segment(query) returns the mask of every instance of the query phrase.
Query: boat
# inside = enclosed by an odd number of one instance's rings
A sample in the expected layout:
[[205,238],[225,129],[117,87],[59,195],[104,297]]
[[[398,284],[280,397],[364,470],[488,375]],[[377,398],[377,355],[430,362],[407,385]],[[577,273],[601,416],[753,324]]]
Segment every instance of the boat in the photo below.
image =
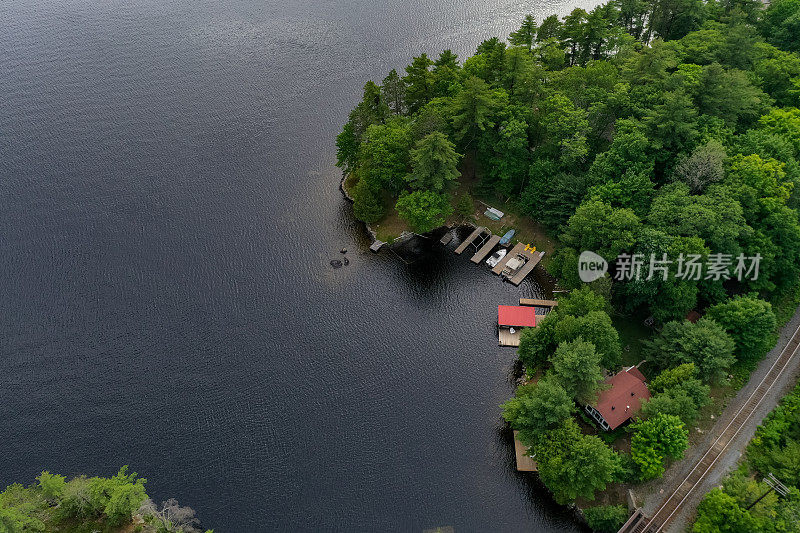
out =
[[503,245],[508,244],[515,234],[515,231],[516,230],[512,229],[510,230],[504,234],[500,241],[500,244]]
[[501,273],[502,278],[511,278],[526,264],[527,260],[523,255],[517,254],[508,261],[504,269]]
[[491,267],[495,267],[504,256],[506,255],[507,251],[505,248],[501,248],[501,249],[494,253],[490,258],[486,260],[486,264]]

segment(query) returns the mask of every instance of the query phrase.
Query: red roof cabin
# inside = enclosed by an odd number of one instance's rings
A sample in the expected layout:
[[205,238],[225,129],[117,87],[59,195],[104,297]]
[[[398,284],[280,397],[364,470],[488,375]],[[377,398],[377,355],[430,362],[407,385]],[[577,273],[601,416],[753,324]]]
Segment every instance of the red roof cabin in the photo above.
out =
[[607,379],[605,383],[611,387],[600,393],[595,406],[586,405],[584,410],[605,430],[610,431],[615,429],[639,412],[643,400],[650,399],[651,395],[646,385],[646,378],[637,368],[632,366]]
[[518,306],[498,305],[498,324],[499,328],[498,332],[499,342],[500,346],[519,346],[521,328],[526,327],[536,327],[537,323],[537,317],[534,306]]

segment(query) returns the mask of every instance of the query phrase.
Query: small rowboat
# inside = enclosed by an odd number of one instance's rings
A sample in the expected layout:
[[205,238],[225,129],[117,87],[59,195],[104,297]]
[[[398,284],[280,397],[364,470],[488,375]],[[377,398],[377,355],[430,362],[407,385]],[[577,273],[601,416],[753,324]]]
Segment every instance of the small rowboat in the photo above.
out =
[[502,245],[508,244],[515,234],[515,231],[513,228],[504,234],[499,243]]

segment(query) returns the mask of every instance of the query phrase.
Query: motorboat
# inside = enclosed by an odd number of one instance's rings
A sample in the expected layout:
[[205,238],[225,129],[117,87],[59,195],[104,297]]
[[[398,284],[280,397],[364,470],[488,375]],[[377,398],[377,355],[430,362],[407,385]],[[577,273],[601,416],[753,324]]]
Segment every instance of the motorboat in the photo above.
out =
[[501,248],[496,252],[488,259],[486,260],[486,264],[491,267],[495,267],[503,257],[507,254],[507,250],[505,248]]

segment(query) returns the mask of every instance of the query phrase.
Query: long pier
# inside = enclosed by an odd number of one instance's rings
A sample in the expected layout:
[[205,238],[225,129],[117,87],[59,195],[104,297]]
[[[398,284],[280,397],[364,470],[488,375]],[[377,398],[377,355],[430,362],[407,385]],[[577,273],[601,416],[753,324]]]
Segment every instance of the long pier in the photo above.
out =
[[555,300],[535,299],[523,298],[519,298],[519,305],[524,306],[528,306],[545,307],[549,308],[556,307],[559,303]]
[[476,264],[480,263],[492,250],[499,242],[501,239],[501,237],[497,235],[492,235],[482,247],[475,253],[471,259],[472,262]]
[[761,404],[779,377],[788,367],[800,346],[800,327],[798,327],[779,356],[759,383],[757,387],[736,413],[714,442],[692,469],[683,481],[649,519],[632,517],[619,531],[619,533],[660,533],[666,530],[675,518],[692,492],[705,481],[712,469],[745,424]]

